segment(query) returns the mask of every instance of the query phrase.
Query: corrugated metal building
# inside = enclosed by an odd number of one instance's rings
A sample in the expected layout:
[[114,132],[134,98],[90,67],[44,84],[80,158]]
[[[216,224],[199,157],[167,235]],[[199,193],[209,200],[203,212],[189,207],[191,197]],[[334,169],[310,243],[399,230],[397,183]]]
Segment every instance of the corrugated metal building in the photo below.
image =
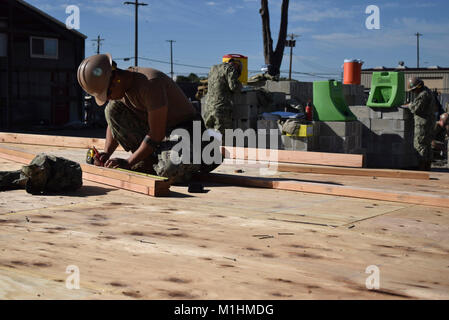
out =
[[406,86],[409,79],[414,77],[418,77],[422,79],[427,87],[432,90],[436,89],[438,91],[443,94],[449,94],[449,68],[434,67],[424,68],[409,68],[400,66],[396,68],[389,68],[381,67],[370,69],[366,69],[362,70],[362,85],[366,88],[371,88],[371,80],[373,72],[391,71],[396,72],[402,72],[405,74]]
[[71,121],[80,120],[82,115],[82,101],[83,93],[77,82],[76,73],[79,63],[84,59],[85,43],[86,36],[74,30],[68,30],[64,24],[22,0],[0,0],[0,129],[12,129],[39,124],[61,125]]

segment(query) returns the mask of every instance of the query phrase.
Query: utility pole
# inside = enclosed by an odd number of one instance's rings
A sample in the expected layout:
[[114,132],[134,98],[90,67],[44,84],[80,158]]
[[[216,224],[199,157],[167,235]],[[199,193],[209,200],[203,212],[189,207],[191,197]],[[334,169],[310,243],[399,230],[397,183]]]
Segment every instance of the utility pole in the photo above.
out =
[[170,60],[171,68],[171,72],[170,72],[172,80],[174,78],[173,65],[173,42],[177,42],[174,40],[165,40],[170,43]]
[[93,40],[90,41],[97,42],[97,54],[100,54],[100,50],[101,42],[105,40],[106,39],[102,39],[101,40],[100,35],[98,35],[97,39]]
[[424,35],[422,33],[421,35],[418,31],[415,35],[417,38],[417,68],[420,68],[420,45],[419,38]]
[[149,4],[143,3],[139,3],[138,0],[133,1],[135,2],[130,2],[128,1],[123,3],[126,5],[134,5],[135,7],[135,65],[137,68],[138,64],[138,7],[141,6],[146,6]]
[[290,59],[289,76],[289,80],[291,80],[292,69],[292,65],[293,47],[297,46],[296,45],[296,41],[295,38],[299,37],[299,35],[292,34],[287,35],[291,38],[286,40],[286,47],[290,47]]

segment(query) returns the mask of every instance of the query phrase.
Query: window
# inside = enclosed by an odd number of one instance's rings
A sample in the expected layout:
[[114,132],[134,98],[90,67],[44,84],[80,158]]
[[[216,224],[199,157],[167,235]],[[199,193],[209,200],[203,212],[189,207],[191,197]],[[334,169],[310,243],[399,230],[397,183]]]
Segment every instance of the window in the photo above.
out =
[[0,57],[7,57],[7,42],[8,38],[7,34],[3,33],[0,33]]
[[35,37],[30,37],[31,57],[36,58],[41,58],[58,59],[58,39],[47,38]]

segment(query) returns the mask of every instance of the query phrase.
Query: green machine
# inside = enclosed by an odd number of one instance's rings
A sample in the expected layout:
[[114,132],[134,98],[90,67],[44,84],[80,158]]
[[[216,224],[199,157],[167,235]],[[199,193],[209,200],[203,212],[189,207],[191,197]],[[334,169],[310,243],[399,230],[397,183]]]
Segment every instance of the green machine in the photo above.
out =
[[352,121],[357,120],[356,116],[349,109],[343,94],[342,83],[334,80],[327,81],[317,81],[313,83],[313,93],[314,115],[314,121]]
[[368,107],[389,108],[400,106],[404,104],[405,98],[405,80],[404,73],[400,72],[373,72],[372,76],[372,80],[371,89],[369,97],[367,104]]

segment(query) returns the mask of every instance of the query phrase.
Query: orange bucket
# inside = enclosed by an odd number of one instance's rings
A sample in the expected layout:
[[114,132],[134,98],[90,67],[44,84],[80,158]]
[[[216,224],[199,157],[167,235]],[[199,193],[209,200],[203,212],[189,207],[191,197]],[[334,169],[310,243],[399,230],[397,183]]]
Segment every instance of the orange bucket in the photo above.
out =
[[361,83],[361,74],[362,66],[364,62],[360,60],[345,60],[344,63],[344,84],[360,85]]

